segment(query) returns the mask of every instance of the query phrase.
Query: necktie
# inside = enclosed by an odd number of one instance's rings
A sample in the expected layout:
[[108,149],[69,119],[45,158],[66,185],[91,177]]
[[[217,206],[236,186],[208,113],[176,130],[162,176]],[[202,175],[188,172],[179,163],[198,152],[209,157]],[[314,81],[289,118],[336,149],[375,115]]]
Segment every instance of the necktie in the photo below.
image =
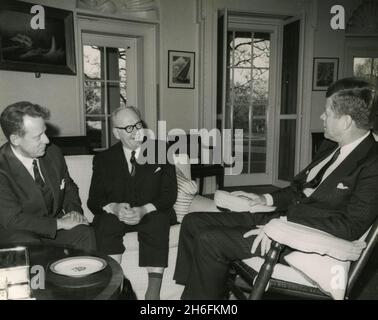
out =
[[336,160],[340,154],[340,148],[338,148],[332,157],[319,171],[313,179],[303,184],[303,186],[302,190],[306,188],[310,188],[314,189],[318,187],[318,186],[322,180],[323,176],[326,171]]
[[135,176],[136,166],[135,151],[132,151],[131,154],[130,161],[131,167],[130,174],[132,177]]
[[41,190],[45,185],[45,184],[43,180],[38,167],[37,161],[35,158],[32,163],[33,167],[34,176],[35,178],[35,182]]
[[53,212],[53,208],[54,200],[53,195],[51,190],[42,178],[40,171],[38,167],[37,161],[35,158],[32,163],[33,166],[34,178],[36,184],[39,188],[42,194],[47,210],[48,214],[52,214]]

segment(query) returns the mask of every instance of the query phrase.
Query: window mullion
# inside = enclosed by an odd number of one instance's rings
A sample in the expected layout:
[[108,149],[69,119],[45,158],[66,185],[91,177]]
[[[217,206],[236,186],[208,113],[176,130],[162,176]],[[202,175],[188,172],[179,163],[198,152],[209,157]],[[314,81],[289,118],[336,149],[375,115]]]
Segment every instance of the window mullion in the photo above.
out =
[[107,56],[107,48],[105,45],[104,50],[104,64],[103,62],[104,70],[104,111],[105,137],[105,143],[106,143],[105,147],[109,149],[110,143],[109,131],[108,124],[108,109],[109,111],[108,104],[108,89],[107,91],[108,85],[108,76],[107,72],[108,68],[107,65],[108,61]]

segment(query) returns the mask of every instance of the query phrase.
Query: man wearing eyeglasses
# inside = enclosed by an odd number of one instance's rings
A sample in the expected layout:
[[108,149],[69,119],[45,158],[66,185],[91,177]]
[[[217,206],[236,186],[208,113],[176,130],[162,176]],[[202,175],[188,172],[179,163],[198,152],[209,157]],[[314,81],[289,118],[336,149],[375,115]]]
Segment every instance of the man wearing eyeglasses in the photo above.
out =
[[[113,134],[120,142],[94,157],[93,164],[93,174],[89,193],[88,206],[95,216],[93,222],[97,242],[97,247],[100,252],[111,256],[120,263],[124,252],[123,237],[127,232],[138,232],[139,248],[139,266],[147,268],[149,282],[145,296],[147,300],[160,299],[160,289],[164,268],[168,265],[169,233],[170,225],[177,222],[175,212],[173,208],[177,195],[177,187],[175,167],[166,161],[162,165],[157,162],[141,164],[138,160],[144,156],[141,149],[143,137],[143,124],[138,110],[133,107],[120,107],[112,113]],[[147,145],[158,148],[158,142]]]

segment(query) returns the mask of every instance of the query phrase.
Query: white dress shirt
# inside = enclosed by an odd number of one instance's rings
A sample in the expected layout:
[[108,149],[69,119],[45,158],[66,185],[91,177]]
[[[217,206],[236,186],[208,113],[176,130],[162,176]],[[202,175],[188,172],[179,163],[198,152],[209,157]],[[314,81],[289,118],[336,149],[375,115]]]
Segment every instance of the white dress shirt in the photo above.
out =
[[[337,158],[335,162],[331,164],[329,168],[325,172],[319,185],[341,164],[344,160],[363,140],[369,136],[370,132],[367,132],[364,136],[340,148],[340,154]],[[330,160],[337,149],[333,152],[326,158],[315,166],[309,171],[307,176],[306,181],[307,182],[314,178],[323,166]],[[273,206],[273,197],[269,194],[264,194],[268,206]],[[308,197],[317,189],[315,188],[305,188],[302,192]]]
[[[27,170],[34,180],[35,180],[35,178],[33,168],[33,158],[30,158],[26,157],[18,152],[18,151],[14,149],[12,145],[11,144],[11,149],[14,154]],[[44,181],[45,181],[40,168],[39,159],[37,158],[36,157],[38,169],[43,180]]]

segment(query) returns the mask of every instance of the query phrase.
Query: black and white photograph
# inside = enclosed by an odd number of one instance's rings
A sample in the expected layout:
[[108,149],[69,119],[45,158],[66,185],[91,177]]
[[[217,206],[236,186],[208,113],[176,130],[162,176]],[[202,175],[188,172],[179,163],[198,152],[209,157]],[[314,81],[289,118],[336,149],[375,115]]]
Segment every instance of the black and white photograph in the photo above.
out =
[[32,29],[31,22],[34,15],[30,12],[33,5],[19,1],[11,1],[7,0],[0,3],[0,69],[36,72],[74,74],[76,73],[74,42],[73,16],[73,12],[48,7],[44,7],[44,11],[45,15],[44,24],[45,29]]
[[[263,314],[296,310],[286,300],[317,300],[342,301],[378,300],[378,0],[32,0],[0,0],[0,300],[62,300],[70,311],[69,300],[117,300],[116,304],[98,306],[110,314],[115,306],[131,319],[175,319],[184,317],[216,319],[218,315],[240,319],[245,312],[250,318],[260,313],[253,300],[265,300]],[[325,311],[319,303],[319,308],[307,308],[307,313]],[[25,309],[30,314],[35,313],[12,302],[12,310]],[[274,300],[280,301],[280,308],[270,307]],[[83,305],[79,311],[97,310]],[[27,305],[39,308],[39,304],[32,301]],[[0,301],[1,314],[8,315]],[[362,305],[359,312],[370,314]]]
[[313,91],[323,91],[327,90],[328,86],[338,79],[338,66],[339,58],[314,58],[313,79]]
[[195,52],[180,51],[170,50],[168,52],[168,88],[179,88],[194,89],[195,85],[194,83],[195,77]]

